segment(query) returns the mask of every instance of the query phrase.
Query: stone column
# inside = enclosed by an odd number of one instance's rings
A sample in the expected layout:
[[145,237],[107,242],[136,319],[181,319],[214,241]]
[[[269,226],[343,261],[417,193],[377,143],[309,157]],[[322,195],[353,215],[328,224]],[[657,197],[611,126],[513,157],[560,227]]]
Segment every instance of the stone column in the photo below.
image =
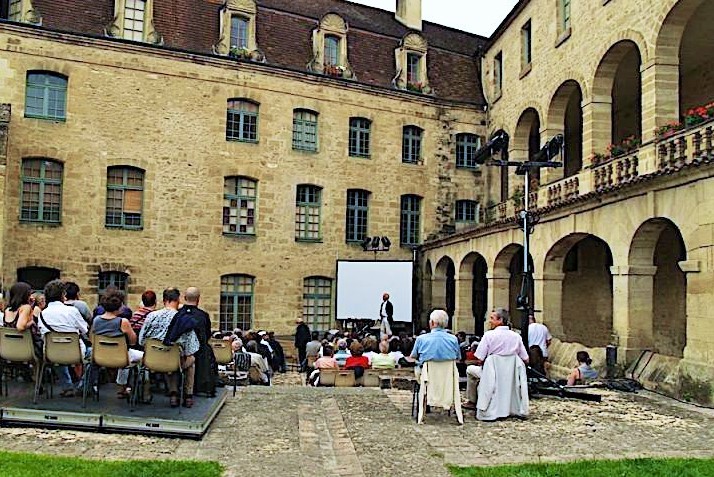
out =
[[475,330],[472,306],[473,292],[473,274],[469,272],[463,272],[458,274],[456,282],[455,304],[455,308],[452,326],[454,331],[465,331],[472,334]]
[[686,275],[687,290],[686,297],[686,345],[683,353],[685,360],[714,365],[714,324],[711,319],[712,295],[712,283],[714,283],[714,270],[703,271],[702,262],[698,260],[679,261],[680,268]]
[[591,165],[591,156],[595,153],[606,154],[607,147],[612,141],[612,98],[609,96],[598,96],[588,103],[583,103],[583,168],[587,167]]
[[446,277],[432,277],[431,289],[432,291],[432,308],[441,308],[446,309]]
[[486,275],[488,283],[488,303],[487,310],[492,310],[493,308],[500,307],[509,308],[509,297],[510,293],[509,289],[510,277],[510,273],[503,271],[498,271],[494,273]]
[[674,54],[669,63],[653,60],[641,66],[642,107],[642,141],[646,142],[653,139],[655,129],[670,122],[678,122],[680,110],[679,99],[679,64],[674,62]]
[[617,337],[618,353],[618,361],[626,365],[632,360],[637,358],[642,351],[646,349],[652,350],[654,346],[653,329],[653,287],[654,277],[657,268],[653,266],[638,266],[622,267],[612,266],[611,270],[613,282],[613,334]]
[[565,274],[561,273],[546,273],[541,276],[534,277],[535,292],[536,298],[536,307],[543,310],[541,316],[536,318],[547,326],[552,336],[565,341],[565,336],[562,319],[562,290]]

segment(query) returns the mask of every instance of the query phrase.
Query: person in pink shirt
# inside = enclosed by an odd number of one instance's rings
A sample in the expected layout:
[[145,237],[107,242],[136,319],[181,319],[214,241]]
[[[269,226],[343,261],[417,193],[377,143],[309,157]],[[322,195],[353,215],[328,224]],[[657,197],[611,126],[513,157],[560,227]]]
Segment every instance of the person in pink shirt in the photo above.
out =
[[316,386],[319,382],[319,374],[321,369],[339,369],[339,366],[336,360],[333,356],[333,349],[328,346],[324,346],[322,350],[322,356],[317,359],[314,363],[314,371],[310,374],[309,381],[312,384]]
[[485,333],[475,352],[475,360],[477,364],[468,366],[466,370],[467,378],[467,401],[461,406],[466,409],[476,409],[477,389],[483,363],[490,355],[508,356],[517,355],[528,365],[529,356],[520,335],[510,329],[510,317],[508,311],[503,308],[495,308],[489,316],[490,330]]

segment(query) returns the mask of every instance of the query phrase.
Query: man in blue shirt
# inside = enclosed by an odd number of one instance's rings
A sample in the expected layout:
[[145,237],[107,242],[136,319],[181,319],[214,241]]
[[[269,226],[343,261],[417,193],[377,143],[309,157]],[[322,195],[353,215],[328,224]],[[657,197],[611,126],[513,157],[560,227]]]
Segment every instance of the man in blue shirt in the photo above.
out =
[[[460,359],[461,353],[457,337],[449,333],[445,329],[448,325],[449,318],[447,312],[441,309],[435,309],[430,315],[429,324],[431,332],[427,334],[420,335],[416,340],[412,351],[410,357],[416,359],[419,368],[427,361],[448,361]],[[419,374],[419,369],[414,369],[417,374]]]

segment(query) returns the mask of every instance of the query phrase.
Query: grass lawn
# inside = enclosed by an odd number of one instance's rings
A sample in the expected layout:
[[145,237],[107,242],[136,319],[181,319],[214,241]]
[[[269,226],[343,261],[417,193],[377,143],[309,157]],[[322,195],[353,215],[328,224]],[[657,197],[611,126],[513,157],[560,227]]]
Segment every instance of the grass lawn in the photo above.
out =
[[155,477],[159,476],[182,477],[220,477],[222,469],[217,462],[188,461],[107,461],[83,459],[76,457],[58,457],[24,453],[4,452],[0,450],[0,476],[5,477],[101,477]]
[[586,461],[558,464],[531,464],[512,466],[486,467],[450,467],[451,473],[457,477],[601,477],[710,477],[714,476],[714,459],[635,459],[618,461]]

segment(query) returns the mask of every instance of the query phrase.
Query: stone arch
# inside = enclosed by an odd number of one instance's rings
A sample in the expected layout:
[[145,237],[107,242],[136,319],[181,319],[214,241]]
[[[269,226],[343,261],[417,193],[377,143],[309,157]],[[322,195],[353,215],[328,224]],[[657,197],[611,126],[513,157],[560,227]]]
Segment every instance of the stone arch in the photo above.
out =
[[448,256],[443,256],[437,263],[432,280],[432,290],[433,306],[445,309],[452,319],[455,309],[455,299],[456,271],[453,259]]
[[591,347],[605,346],[611,342],[613,330],[613,300],[611,268],[613,262],[611,250],[607,243],[594,235],[582,233],[573,233],[562,238],[551,247],[545,257],[543,278],[545,282],[543,297],[543,312],[544,322],[565,341],[575,341]]
[[562,170],[552,171],[550,177],[554,180],[560,179],[561,174],[566,177],[571,176],[579,172],[583,164],[582,158],[583,150],[583,113],[582,108],[583,92],[579,83],[573,80],[568,80],[561,84],[551,99],[547,117],[547,128],[549,137],[558,134],[563,134],[565,139],[564,154],[564,166]]
[[593,82],[593,147],[596,152],[604,153],[608,144],[620,144],[628,138],[633,136],[642,139],[642,83],[640,75],[642,60],[641,49],[635,41],[627,39],[619,41],[611,46],[603,56],[596,70]]
[[[540,132],[541,126],[541,117],[537,109],[530,107],[523,111],[517,122],[512,143],[511,158],[515,160],[528,161],[540,150],[541,138]],[[540,182],[540,170],[534,169],[530,179],[537,184]]]
[[628,285],[628,303],[630,320],[634,327],[644,330],[647,340],[657,352],[681,358],[686,344],[687,312],[686,302],[687,292],[687,277],[678,264],[687,260],[687,250],[680,230],[671,220],[659,217],[647,220],[636,230],[630,245],[628,261],[629,268]]
[[457,310],[463,324],[458,328],[483,336],[485,316],[488,309],[488,282],[487,278],[488,268],[486,260],[479,252],[470,252],[462,259],[459,269],[457,296]]

